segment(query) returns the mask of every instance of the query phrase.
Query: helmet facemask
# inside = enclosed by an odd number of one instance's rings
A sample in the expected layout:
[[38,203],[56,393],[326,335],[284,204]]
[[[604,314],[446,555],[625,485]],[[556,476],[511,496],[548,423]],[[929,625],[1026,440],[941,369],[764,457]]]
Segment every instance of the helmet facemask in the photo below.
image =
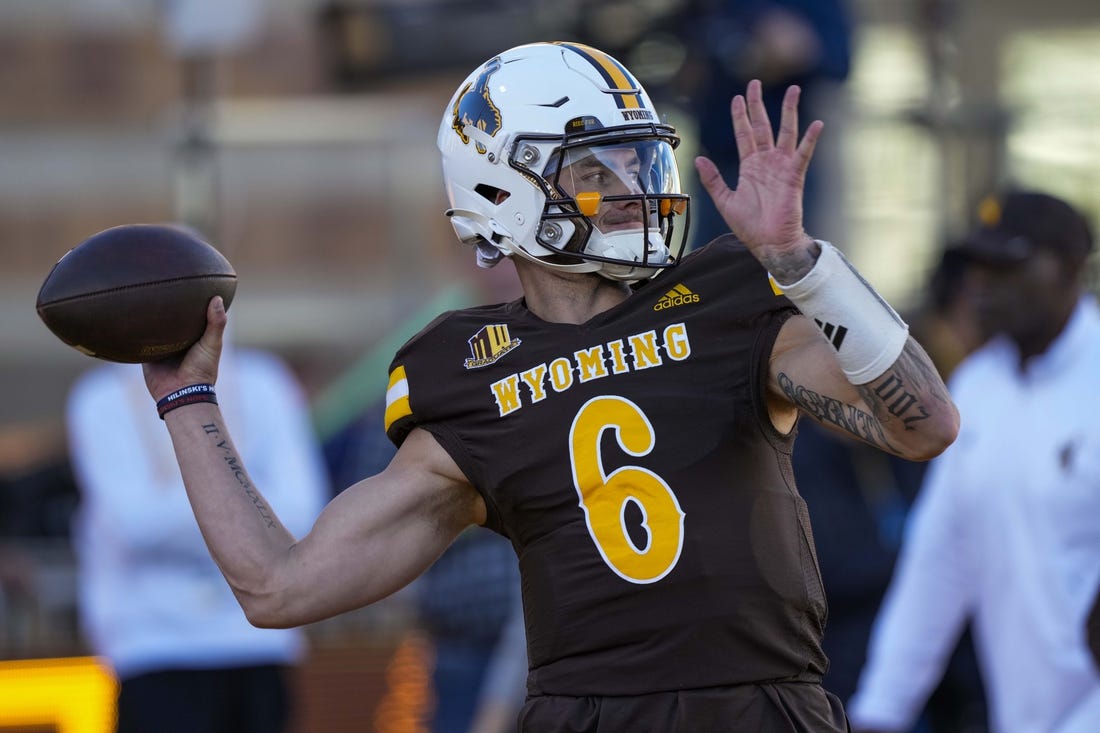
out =
[[[552,139],[557,148],[541,136],[517,138],[509,164],[539,184],[546,198],[536,235],[537,244],[554,253],[538,259],[551,266],[567,266],[587,262],[600,274],[614,280],[635,281],[647,278],[679,261],[686,241],[688,197],[681,193],[673,149],[678,141],[670,127],[649,124],[570,134]],[[544,150],[551,150],[548,163],[540,166]],[[677,226],[676,217],[680,215],[683,226]]]

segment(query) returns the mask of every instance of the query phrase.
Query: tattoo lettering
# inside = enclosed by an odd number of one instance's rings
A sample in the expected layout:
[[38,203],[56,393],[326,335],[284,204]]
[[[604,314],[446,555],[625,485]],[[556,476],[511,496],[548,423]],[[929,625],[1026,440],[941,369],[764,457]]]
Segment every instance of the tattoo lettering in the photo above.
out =
[[234,477],[258,512],[261,518],[269,529],[276,527],[276,522],[271,511],[251,483],[239,459],[234,453],[228,440],[219,440],[221,435],[219,427],[214,423],[202,425],[204,432],[219,441],[214,445],[222,450],[225,463],[232,473]]
[[879,406],[886,409],[892,417],[899,418],[907,431],[919,428],[915,424],[927,419],[931,416],[925,404],[928,400],[950,404],[950,397],[931,361],[917,342],[910,338],[904,350],[892,367],[880,380],[878,387],[864,385],[858,388],[862,397],[878,414]]
[[890,373],[884,382],[873,389],[873,393],[886,407],[890,414],[902,420],[906,430],[914,429],[911,424],[928,418],[929,414],[923,405],[919,404],[916,396],[907,390],[905,382],[896,373]]
[[813,391],[801,385],[796,385],[786,373],[780,372],[778,376],[778,382],[785,395],[803,411],[822,422],[839,427],[857,438],[875,446],[891,452],[897,452],[887,439],[880,422],[874,416],[851,405]]

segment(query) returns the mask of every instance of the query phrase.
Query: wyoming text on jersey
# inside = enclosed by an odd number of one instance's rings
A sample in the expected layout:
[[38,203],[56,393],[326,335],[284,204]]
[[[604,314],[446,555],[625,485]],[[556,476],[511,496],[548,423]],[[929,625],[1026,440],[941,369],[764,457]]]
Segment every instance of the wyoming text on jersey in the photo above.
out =
[[666,357],[676,362],[686,360],[692,352],[685,322],[669,324],[659,333],[654,329],[575,351],[572,355],[559,357],[520,372],[516,372],[490,385],[490,390],[502,417],[524,407],[524,396],[533,404],[544,400],[549,394],[548,388],[557,393],[564,392],[575,384],[663,365]]

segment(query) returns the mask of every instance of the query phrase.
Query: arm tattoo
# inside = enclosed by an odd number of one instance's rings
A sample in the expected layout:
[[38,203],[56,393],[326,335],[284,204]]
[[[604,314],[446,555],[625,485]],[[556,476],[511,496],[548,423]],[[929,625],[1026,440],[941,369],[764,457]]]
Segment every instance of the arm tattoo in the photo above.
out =
[[885,380],[878,386],[872,389],[862,386],[858,388],[864,399],[870,404],[881,403],[891,415],[901,419],[906,430],[914,430],[912,423],[926,419],[930,416],[924,406],[920,404],[915,396],[906,389],[906,382],[894,372],[890,372],[885,376]]
[[798,250],[770,257],[763,263],[770,274],[781,284],[790,284],[796,282],[802,278],[814,267],[821,252],[820,246],[815,240],[811,247],[805,250]]
[[226,465],[234,477],[258,512],[268,529],[276,527],[275,520],[271,511],[250,481],[239,459],[234,453],[228,439],[222,439],[219,428],[216,423],[210,423],[202,426],[204,432],[214,440],[216,446],[222,450],[222,456]]
[[809,415],[823,423],[838,427],[849,433],[854,437],[884,450],[895,453],[899,452],[889,442],[878,419],[873,415],[863,411],[854,406],[815,392],[802,385],[796,385],[786,373],[780,372],[777,376],[779,386],[788,399]]
[[[915,430],[914,424],[931,417],[926,407],[914,392],[922,392],[926,394],[940,382],[940,378],[927,361],[916,357],[910,351],[912,339],[891,369],[878,380],[878,385],[873,388],[870,384],[857,386],[861,396],[868,405],[872,405],[876,413],[883,407],[894,418],[900,419],[905,430]],[[932,396],[937,397],[937,393],[933,391]],[[941,398],[947,401],[946,395]]]

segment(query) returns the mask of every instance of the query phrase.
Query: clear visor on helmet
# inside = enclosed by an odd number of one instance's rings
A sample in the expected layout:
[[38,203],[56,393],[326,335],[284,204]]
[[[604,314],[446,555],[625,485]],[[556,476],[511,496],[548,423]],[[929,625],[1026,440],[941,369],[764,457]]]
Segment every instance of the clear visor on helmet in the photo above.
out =
[[[662,126],[642,125],[608,129],[590,129],[560,137],[545,135],[519,136],[508,162],[540,187],[545,196],[534,244],[544,251],[537,258],[554,265],[571,266],[587,263],[604,263],[594,270],[612,279],[635,280],[654,275],[659,269],[675,265],[684,251],[689,220],[689,197],[681,192],[674,152],[678,140],[672,129]],[[544,151],[549,151],[545,164],[535,167]]]
[[628,142],[619,141],[602,144],[567,147],[552,159],[543,174],[562,196],[574,200],[579,208],[599,231],[606,233],[658,225],[661,196],[680,195],[680,184],[672,146],[664,139],[647,139]]

